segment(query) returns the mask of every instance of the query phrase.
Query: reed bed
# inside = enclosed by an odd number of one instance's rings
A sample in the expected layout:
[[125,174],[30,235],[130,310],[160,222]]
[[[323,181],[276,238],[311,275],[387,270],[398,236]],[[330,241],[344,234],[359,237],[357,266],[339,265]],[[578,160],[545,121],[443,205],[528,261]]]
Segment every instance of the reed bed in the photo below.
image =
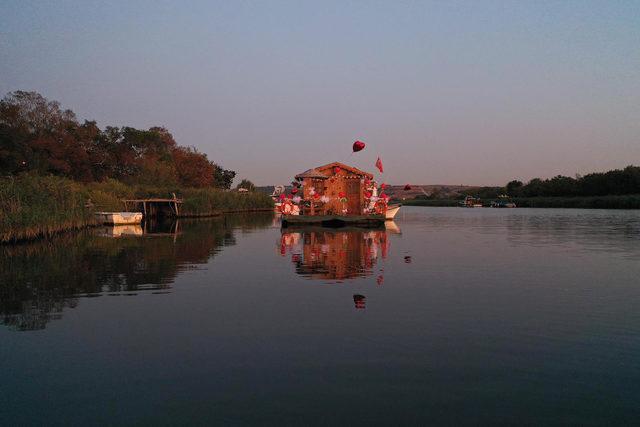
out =
[[0,242],[8,242],[50,236],[61,231],[81,228],[93,223],[93,212],[85,206],[89,197],[85,188],[80,184],[64,178],[54,177],[39,177],[27,175],[18,177],[0,178]]
[[139,197],[170,197],[174,193],[185,201],[180,216],[205,217],[230,212],[242,212],[273,209],[273,202],[268,195],[257,193],[240,194],[236,192],[213,189],[189,189],[169,188],[135,185],[128,185],[112,179],[97,183],[82,184],[62,177],[48,176],[20,175],[21,176],[0,178],[0,243],[13,242],[51,236],[59,232],[87,227],[95,224],[93,214],[97,211],[118,211],[123,209],[121,199]]

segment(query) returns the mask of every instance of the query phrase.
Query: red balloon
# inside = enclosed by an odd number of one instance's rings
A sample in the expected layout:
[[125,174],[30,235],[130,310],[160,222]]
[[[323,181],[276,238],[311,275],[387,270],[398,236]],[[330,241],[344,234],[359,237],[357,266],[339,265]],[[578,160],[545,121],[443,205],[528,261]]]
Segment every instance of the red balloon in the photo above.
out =
[[279,200],[284,200],[285,198],[285,194],[280,194],[279,198],[281,199]]
[[365,148],[366,144],[363,142],[358,140],[353,143],[353,148],[352,146],[353,152],[358,152]]
[[405,192],[406,191],[411,190],[411,188],[412,188],[410,184],[406,184],[404,187]]
[[381,189],[385,189],[386,188],[386,184],[384,183],[383,182],[380,186]]

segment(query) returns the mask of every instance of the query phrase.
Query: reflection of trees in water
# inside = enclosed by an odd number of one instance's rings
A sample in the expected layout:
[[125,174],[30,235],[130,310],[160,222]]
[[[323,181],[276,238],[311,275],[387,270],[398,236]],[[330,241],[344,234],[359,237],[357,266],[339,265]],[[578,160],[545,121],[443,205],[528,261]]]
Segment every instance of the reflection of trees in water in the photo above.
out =
[[284,256],[289,252],[298,274],[312,279],[329,280],[340,280],[371,275],[374,267],[380,257],[386,258],[388,247],[387,235],[385,230],[352,230],[306,229],[308,230],[287,231],[282,234],[280,242],[280,253]]
[[94,230],[63,234],[49,241],[43,240],[26,244],[0,247],[0,311],[3,323],[17,330],[43,329],[48,321],[60,317],[63,309],[77,306],[79,296],[111,295],[126,292],[169,289],[178,274],[185,269],[205,263],[225,246],[235,245],[236,241],[234,235],[235,229],[250,230],[271,225],[271,214],[254,214],[250,215],[232,215],[220,218],[180,221],[177,236],[166,233],[162,226],[158,228],[159,233],[136,237],[126,237],[112,238],[97,236]]

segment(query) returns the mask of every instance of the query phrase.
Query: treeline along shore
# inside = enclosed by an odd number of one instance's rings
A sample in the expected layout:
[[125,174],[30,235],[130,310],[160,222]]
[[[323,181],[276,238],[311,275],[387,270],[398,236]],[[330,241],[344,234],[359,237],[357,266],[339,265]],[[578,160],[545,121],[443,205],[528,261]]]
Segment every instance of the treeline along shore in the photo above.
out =
[[407,205],[426,206],[456,206],[460,200],[467,196],[472,196],[479,199],[486,205],[499,198],[508,198],[516,203],[518,207],[553,208],[618,209],[640,209],[640,167],[631,165],[621,169],[592,173],[582,176],[570,177],[559,175],[549,179],[534,178],[526,184],[517,180],[513,180],[503,187],[478,187],[466,189],[462,191],[448,194],[444,197],[437,191],[430,194],[419,195],[412,199],[402,201]]
[[[180,216],[209,216],[232,212],[272,209],[273,203],[269,196],[258,192],[239,193],[230,189],[236,173],[221,167],[194,148],[179,146],[167,129],[158,126],[143,131],[130,127],[110,127],[101,130],[94,121],[79,122],[72,110],[63,110],[57,102],[48,100],[35,92],[16,91],[5,96],[0,102],[0,240],[4,243],[47,236],[63,231],[94,225],[94,211],[123,211],[122,199],[176,196],[183,199]],[[253,190],[253,184],[243,179],[241,186]]]

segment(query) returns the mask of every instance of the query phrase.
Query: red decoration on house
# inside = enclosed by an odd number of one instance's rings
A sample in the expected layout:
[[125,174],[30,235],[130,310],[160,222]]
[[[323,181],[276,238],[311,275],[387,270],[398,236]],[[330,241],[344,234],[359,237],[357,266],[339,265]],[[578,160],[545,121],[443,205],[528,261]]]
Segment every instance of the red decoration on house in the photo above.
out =
[[339,192],[338,194],[339,198],[344,198],[346,196],[344,192]]
[[341,168],[337,166],[335,166],[334,169],[334,174],[338,174],[340,172]]
[[406,191],[411,190],[411,188],[412,188],[410,184],[406,184],[404,187],[405,192]]
[[284,200],[285,198],[285,194],[280,194],[279,198],[280,200]]
[[365,148],[366,144],[363,142],[358,140],[353,143],[353,148],[352,146],[353,152],[358,152]]

